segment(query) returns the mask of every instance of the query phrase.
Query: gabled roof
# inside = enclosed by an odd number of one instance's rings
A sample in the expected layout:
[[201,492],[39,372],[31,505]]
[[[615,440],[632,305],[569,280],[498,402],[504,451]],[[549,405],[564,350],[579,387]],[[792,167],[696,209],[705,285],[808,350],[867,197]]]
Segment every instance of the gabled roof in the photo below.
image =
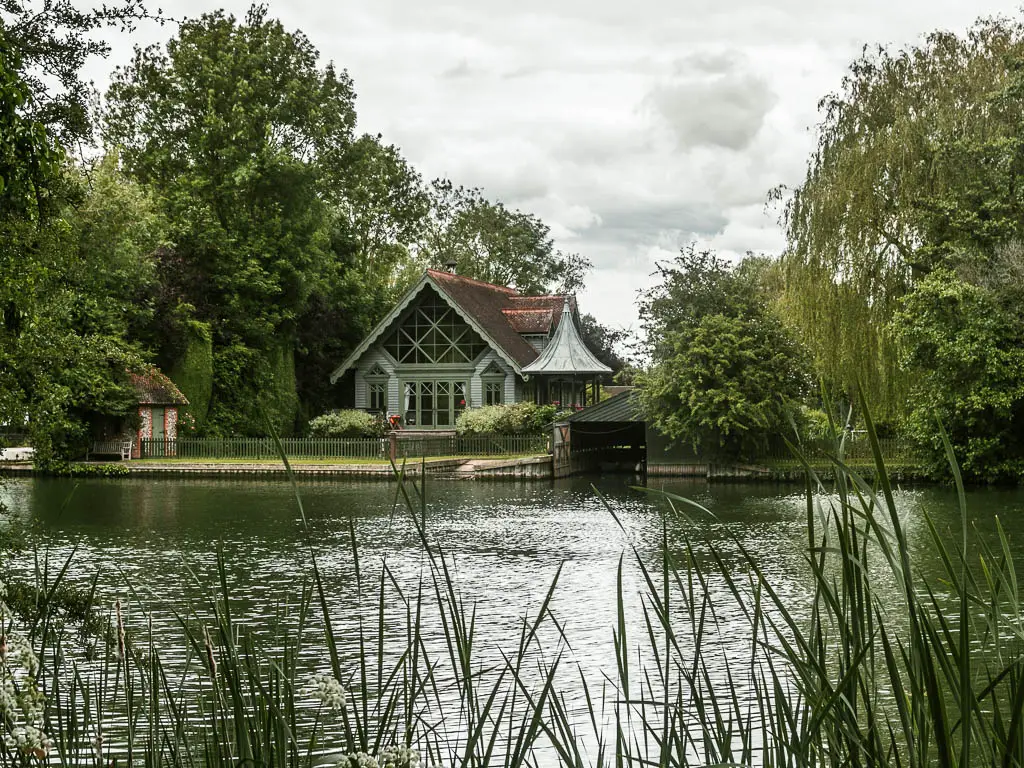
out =
[[333,384],[348,371],[373,344],[377,343],[428,286],[436,291],[499,355],[517,374],[521,374],[524,366],[537,359],[538,354],[532,345],[522,337],[522,333],[550,333],[559,323],[563,308],[567,302],[575,309],[575,298],[558,295],[534,296],[521,296],[514,289],[492,284],[444,271],[429,269],[341,365],[332,372],[330,379]]
[[165,405],[188,405],[187,399],[170,379],[156,368],[152,366],[140,373],[129,372],[129,380],[136,392],[138,404]]
[[522,368],[523,373],[536,374],[570,374],[588,375],[612,372],[610,368],[596,358],[583,341],[576,327],[568,299],[565,299],[562,317],[554,336],[537,359]]
[[513,289],[495,285],[438,270],[428,270],[427,275],[468,322],[472,320],[483,329],[482,335],[489,340],[517,371],[525,364],[535,359],[538,353],[510,323],[502,310],[514,307],[514,302],[519,296]]

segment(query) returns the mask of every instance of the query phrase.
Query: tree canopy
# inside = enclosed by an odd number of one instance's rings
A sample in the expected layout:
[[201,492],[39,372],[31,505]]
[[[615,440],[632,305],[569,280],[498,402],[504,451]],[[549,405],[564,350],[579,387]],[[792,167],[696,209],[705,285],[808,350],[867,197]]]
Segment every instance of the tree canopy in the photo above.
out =
[[1024,60],[1024,29],[1019,22],[1000,18],[980,20],[966,35],[935,31],[919,45],[900,50],[870,49],[853,64],[839,91],[821,100],[823,118],[804,182],[791,196],[783,214],[789,242],[785,256],[785,288],[781,306],[813,353],[819,372],[833,386],[851,393],[859,380],[876,406],[888,413],[903,413],[907,384],[889,323],[902,297],[932,270],[960,261],[987,262],[998,245],[1021,235],[1024,213],[1017,190],[1020,185],[1024,108],[1021,74]]
[[[139,364],[138,350],[126,339],[125,318],[110,314],[106,302],[109,288],[98,275],[111,275],[115,259],[123,266],[131,257],[117,247],[122,240],[112,231],[99,248],[82,235],[90,223],[102,227],[109,212],[90,210],[91,197],[66,163],[62,149],[44,125],[23,109],[30,87],[19,75],[11,47],[0,44],[0,423],[7,429],[31,428],[38,456],[43,461],[80,445],[87,435],[89,414],[125,414],[131,402],[127,371]],[[90,212],[79,218],[76,205]]]
[[942,266],[929,273],[901,302],[892,324],[903,355],[903,363],[910,376],[911,406],[907,422],[907,432],[926,449],[932,472],[942,476],[949,472],[937,422],[941,422],[950,439],[965,477],[977,481],[1018,481],[1024,474],[1024,306],[1024,255],[1018,246],[1000,250],[996,258],[1001,280],[975,284]]
[[767,446],[770,438],[786,430],[787,411],[807,393],[807,372],[803,364],[802,351],[771,310],[759,285],[760,265],[754,262],[733,266],[711,252],[689,246],[673,262],[658,266],[661,282],[643,296],[640,305],[642,321],[647,334],[651,368],[638,377],[640,402],[650,424],[677,445],[688,445],[703,455],[736,458],[757,457]]
[[582,288],[586,273],[592,266],[588,259],[577,254],[567,254],[554,249],[549,227],[534,215],[508,209],[503,203],[487,201],[479,189],[457,187],[447,180],[435,180],[432,185],[433,205],[422,246],[422,253],[430,265],[439,268],[454,260],[458,274],[496,284],[510,286],[525,294],[538,294],[554,289],[573,294]]

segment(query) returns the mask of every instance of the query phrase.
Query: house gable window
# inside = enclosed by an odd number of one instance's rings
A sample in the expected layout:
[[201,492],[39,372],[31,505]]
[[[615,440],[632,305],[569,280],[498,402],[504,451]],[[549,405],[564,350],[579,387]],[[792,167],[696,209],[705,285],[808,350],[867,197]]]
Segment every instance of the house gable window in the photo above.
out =
[[503,384],[499,382],[493,382],[489,381],[484,383],[484,405],[500,405],[503,401]]
[[372,382],[368,384],[368,411],[378,413],[384,413],[387,408],[387,384],[383,382]]
[[388,374],[379,363],[375,363],[364,375],[367,381],[367,410],[374,413],[386,413],[388,405]]
[[477,333],[470,328],[447,303],[434,293],[429,293],[424,299],[384,341],[384,349],[398,362],[404,364],[461,364],[470,363],[486,350],[487,346]]
[[493,362],[482,372],[481,377],[483,388],[483,405],[498,405],[504,403],[504,390],[506,374],[496,363]]

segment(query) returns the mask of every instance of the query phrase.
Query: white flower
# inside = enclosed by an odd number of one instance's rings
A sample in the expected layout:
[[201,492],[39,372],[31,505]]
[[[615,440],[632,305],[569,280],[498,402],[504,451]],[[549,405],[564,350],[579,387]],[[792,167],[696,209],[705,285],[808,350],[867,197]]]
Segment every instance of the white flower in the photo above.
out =
[[39,661],[28,640],[14,631],[5,634],[0,628],[0,725],[4,730],[4,741],[9,749],[41,760],[47,756],[52,746],[52,742],[42,729],[46,700],[36,681],[39,668]]
[[91,742],[96,759],[98,762],[102,762],[103,756],[103,752],[104,738],[103,738],[101,726],[97,725],[94,728],[94,737]]
[[406,746],[392,746],[383,750],[377,758],[381,768],[417,768],[420,762],[420,755],[418,751]]
[[368,754],[363,752],[347,755],[337,764],[337,768],[380,768],[378,762]]
[[346,691],[338,680],[329,674],[315,674],[312,681],[316,690],[316,694],[320,700],[323,706],[333,711],[340,711],[344,709],[347,701]]
[[39,728],[32,725],[18,725],[13,727],[5,737],[5,743],[10,750],[16,750],[25,755],[33,756],[39,759],[45,758],[49,753],[52,747],[52,743],[48,736]]

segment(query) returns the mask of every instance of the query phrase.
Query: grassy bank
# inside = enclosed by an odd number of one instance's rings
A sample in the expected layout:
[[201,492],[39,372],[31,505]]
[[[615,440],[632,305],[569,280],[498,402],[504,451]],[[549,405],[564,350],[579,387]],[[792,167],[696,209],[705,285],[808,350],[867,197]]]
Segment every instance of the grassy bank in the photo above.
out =
[[[66,571],[41,559],[34,583],[11,589],[5,600],[3,674],[13,697],[5,699],[0,764],[103,764],[138,765],[399,765],[427,764],[469,766],[554,765],[1016,766],[1024,756],[1021,622],[1011,544],[1004,536],[998,552],[973,541],[961,489],[961,529],[953,546],[929,524],[926,535],[946,568],[940,579],[928,583],[916,569],[879,450],[871,483],[847,467],[838,448],[833,483],[806,466],[806,595],[782,594],[739,541],[671,541],[670,516],[715,516],[684,499],[668,496],[660,541],[625,548],[613,583],[618,620],[607,632],[616,663],[597,680],[579,669],[551,604],[560,587],[558,574],[496,662],[480,648],[472,595],[462,592],[453,560],[434,536],[422,487],[409,479],[399,485],[397,514],[406,514],[418,532],[425,567],[411,588],[383,563],[379,574],[354,586],[372,611],[369,618],[331,615],[314,545],[316,532],[309,529],[308,576],[273,629],[242,624],[223,562],[217,591],[178,615],[178,637],[152,637],[137,614],[160,601],[136,583],[132,604],[98,610],[87,590],[79,611],[105,619],[78,634],[79,617],[63,608]],[[440,647],[424,635],[428,619],[444,630]],[[727,586],[723,602],[710,604],[711,584]],[[358,531],[353,529],[351,559],[359,561]],[[128,608],[136,613],[135,632],[125,629]],[[875,586],[896,583],[899,600]],[[180,643],[173,665],[161,657]],[[311,653],[320,662],[312,669],[301,661]],[[649,550],[653,544],[660,557],[652,569]],[[294,501],[304,523],[300,495]]]

